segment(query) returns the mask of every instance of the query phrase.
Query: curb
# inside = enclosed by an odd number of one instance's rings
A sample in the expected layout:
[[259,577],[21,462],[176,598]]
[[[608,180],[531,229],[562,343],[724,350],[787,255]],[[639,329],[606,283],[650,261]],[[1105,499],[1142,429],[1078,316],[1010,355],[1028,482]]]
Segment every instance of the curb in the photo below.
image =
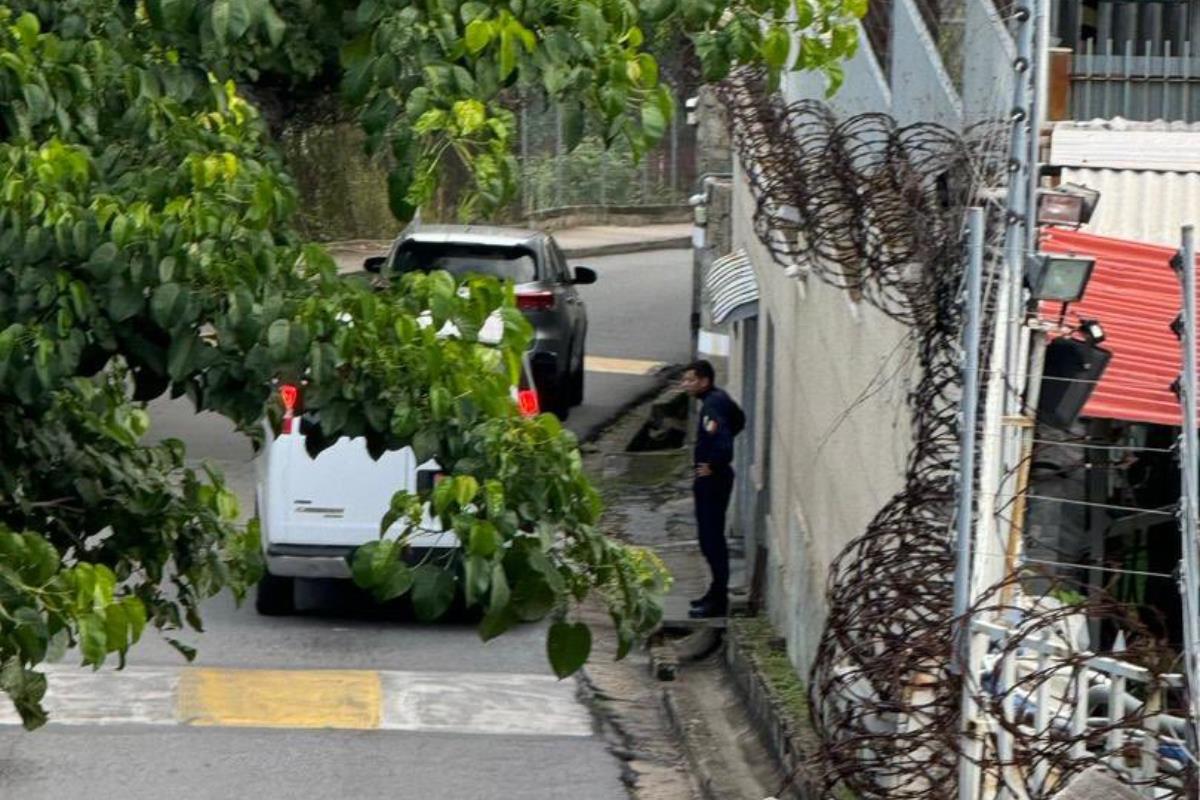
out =
[[689,236],[679,236],[677,237],[663,238],[629,242],[620,242],[598,245],[584,245],[576,247],[568,247],[560,245],[566,258],[573,260],[585,258],[629,254],[658,250],[675,249],[691,249],[693,239]]
[[735,625],[730,627],[725,638],[724,657],[727,672],[744,702],[746,711],[760,738],[789,777],[787,785],[780,789],[778,795],[799,800],[819,800],[821,792],[809,766],[812,754],[807,752],[796,731],[797,723],[783,714],[773,693],[755,661],[742,646],[740,634]]
[[623,417],[659,394],[670,384],[673,377],[683,369],[680,365],[668,365],[649,377],[655,378],[654,384],[634,396],[602,418],[578,436],[579,444],[592,443],[602,435]]
[[685,755],[693,777],[704,800],[729,800],[717,794],[714,780],[705,762],[698,758],[692,748],[672,690],[664,687],[660,696],[663,708],[672,734],[678,742]]

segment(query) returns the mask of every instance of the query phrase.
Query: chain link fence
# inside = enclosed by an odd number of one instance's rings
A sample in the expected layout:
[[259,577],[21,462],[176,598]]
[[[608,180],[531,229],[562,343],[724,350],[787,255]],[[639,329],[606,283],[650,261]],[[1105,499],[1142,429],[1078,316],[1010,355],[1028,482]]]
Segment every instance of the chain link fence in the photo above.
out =
[[683,99],[677,98],[677,111],[660,143],[635,163],[628,143],[620,138],[608,150],[595,129],[587,129],[579,144],[571,151],[566,150],[566,122],[561,108],[535,100],[521,103],[517,113],[520,127],[519,152],[521,175],[519,213],[526,218],[551,210],[580,206],[623,207],[675,205],[685,204],[695,182],[695,129],[684,120]]

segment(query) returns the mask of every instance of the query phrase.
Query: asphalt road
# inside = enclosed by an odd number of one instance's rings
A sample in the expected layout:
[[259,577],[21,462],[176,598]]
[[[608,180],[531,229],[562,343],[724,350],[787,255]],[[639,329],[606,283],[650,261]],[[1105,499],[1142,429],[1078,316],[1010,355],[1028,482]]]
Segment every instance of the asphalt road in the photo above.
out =
[[[68,664],[52,667],[50,707],[55,722],[33,734],[19,731],[0,708],[0,796],[36,800],[81,796],[130,800],[170,797],[174,800],[309,798],[572,798],[576,800],[614,800],[625,797],[619,763],[607,750],[569,681],[555,682],[546,667],[542,627],[526,626],[484,645],[466,622],[420,625],[399,612],[372,607],[345,584],[309,582],[299,589],[300,613],[288,618],[262,618],[223,595],[205,606],[206,633],[179,637],[199,648],[191,667],[152,633],[135,649],[126,672],[78,670]],[[572,412],[568,427],[585,438],[631,401],[658,385],[658,377],[637,373],[659,363],[681,363],[687,356],[691,251],[662,251],[582,260],[599,272],[599,283],[581,288],[590,313],[589,356],[596,357],[587,376],[586,403]],[[191,457],[219,466],[247,512],[254,506],[251,449],[218,416],[193,414],[183,401],[152,403],[153,436],[182,438]]]

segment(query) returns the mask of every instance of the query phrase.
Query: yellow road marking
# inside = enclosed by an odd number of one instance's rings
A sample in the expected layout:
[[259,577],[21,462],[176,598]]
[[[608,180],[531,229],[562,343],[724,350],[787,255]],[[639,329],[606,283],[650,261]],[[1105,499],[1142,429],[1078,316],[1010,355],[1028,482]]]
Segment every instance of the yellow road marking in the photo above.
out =
[[276,670],[199,668],[183,671],[178,694],[178,719],[185,724],[209,726],[311,728],[376,729],[380,725],[381,684],[379,672],[359,670]]
[[667,366],[662,362],[648,360],[628,359],[595,356],[586,356],[585,361],[585,370],[591,372],[632,375],[650,375]]

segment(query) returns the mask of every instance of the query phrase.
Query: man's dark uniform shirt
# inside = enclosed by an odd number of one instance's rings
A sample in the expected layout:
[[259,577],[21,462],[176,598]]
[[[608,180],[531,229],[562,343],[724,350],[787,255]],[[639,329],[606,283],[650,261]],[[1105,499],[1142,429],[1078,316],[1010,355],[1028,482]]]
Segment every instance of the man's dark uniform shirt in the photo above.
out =
[[734,402],[724,390],[714,387],[701,396],[702,406],[700,410],[694,456],[695,464],[710,464],[714,473],[729,469],[733,459],[734,434],[731,422],[733,415]]

